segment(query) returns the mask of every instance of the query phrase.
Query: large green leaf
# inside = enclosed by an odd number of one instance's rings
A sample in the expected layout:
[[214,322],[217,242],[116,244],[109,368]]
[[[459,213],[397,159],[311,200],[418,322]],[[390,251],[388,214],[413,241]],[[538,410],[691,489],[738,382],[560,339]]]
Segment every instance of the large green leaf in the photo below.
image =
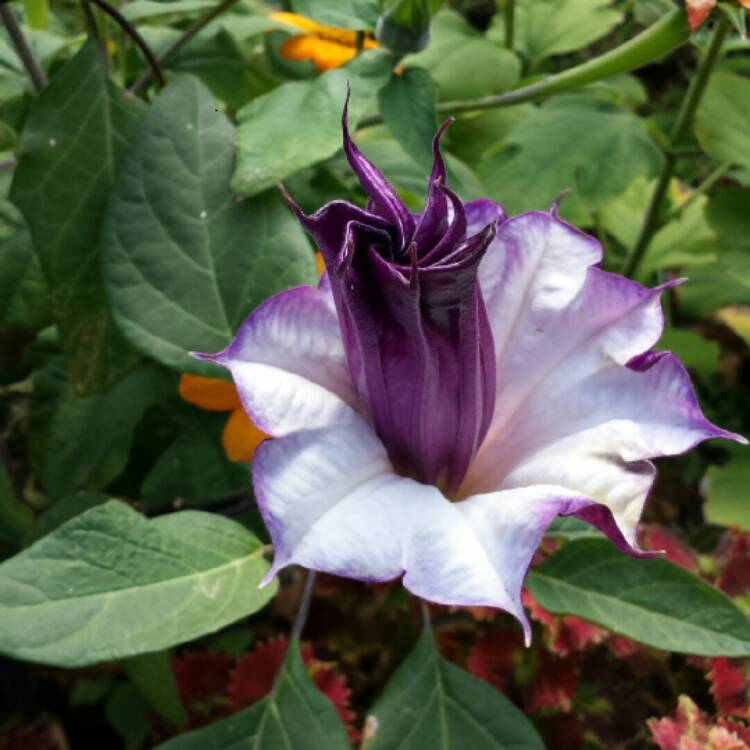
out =
[[703,149],[715,159],[750,167],[750,79],[728,72],[720,71],[712,76],[695,117],[695,133]]
[[344,727],[333,705],[314,685],[301,658],[298,643],[294,640],[288,648],[283,665],[270,695],[241,712],[196,731],[176,737],[159,746],[156,750],[281,750],[347,750],[351,747]]
[[[514,47],[534,62],[550,55],[576,51],[602,37],[622,20],[622,14],[613,8],[612,0],[516,0]],[[490,36],[497,37],[504,35],[503,14],[497,14]]]
[[660,152],[650,139],[642,122],[633,114],[606,102],[579,96],[569,96],[551,100],[537,111],[533,117],[524,118],[510,132],[495,154],[484,159],[477,165],[477,170],[491,197],[499,201],[511,213],[535,209],[547,209],[561,191],[571,187],[573,192],[563,203],[562,213],[578,223],[590,223],[589,211],[596,210],[608,199],[623,192],[633,179],[639,175],[651,176],[658,170],[661,159]]
[[120,502],[113,501],[78,516],[0,566],[0,652],[20,659],[71,667],[155,651],[210,633],[261,608],[275,592],[275,585],[258,590],[258,583],[269,567],[263,557],[263,547],[253,535],[234,521],[212,514],[190,511],[176,513],[149,520]]
[[111,199],[105,230],[105,276],[114,316],[127,338],[144,353],[176,369],[209,372],[211,367],[190,358],[188,350],[216,351],[226,346],[246,315],[266,297],[285,287],[314,280],[314,260],[307,241],[280,197],[273,191],[249,201],[237,201],[230,191],[229,182],[233,161],[233,128],[225,116],[217,110],[209,91],[193,76],[180,76],[160,93],[134,136]]
[[442,658],[437,651],[431,630],[426,627],[413,651],[396,672],[386,687],[384,694],[369,713],[362,750],[421,750],[425,748],[440,748],[444,750],[463,750],[469,748],[480,748],[484,750],[543,750],[544,746],[533,726],[512,703],[493,687]]
[[13,182],[11,197],[25,216],[51,292],[51,302],[67,359],[71,381],[78,392],[85,393],[103,389],[136,361],[136,356],[114,328],[108,311],[101,277],[100,254],[100,232],[105,207],[121,157],[142,113],[142,103],[117,89],[107,78],[93,43],[89,43],[56,74],[42,94],[34,101],[22,135],[20,161]]
[[437,85],[440,100],[454,100],[467,99],[506,91],[518,81],[521,71],[520,61],[514,53],[491,41],[467,23],[458,13],[446,9],[437,14],[433,20],[429,44],[424,51],[406,58],[406,63],[428,68]]
[[394,74],[387,85],[378,94],[380,110],[385,124],[407,154],[429,172],[432,164],[432,152],[431,145],[437,126],[435,107],[435,86],[428,72],[418,67],[408,68],[400,75]]
[[147,408],[169,394],[174,385],[155,365],[143,365],[129,373],[103,393],[83,397],[75,394],[61,367],[54,360],[34,373],[34,400],[32,406],[30,430],[31,457],[38,478],[52,497],[60,497],[81,488],[102,489],[118,476],[127,463],[135,429]]
[[660,649],[709,656],[750,656],[750,623],[742,612],[725,595],[702,580],[664,559],[639,560],[626,556],[605,539],[573,541],[542,564],[531,571],[527,580],[529,590],[542,607],[553,613],[576,615],[640,642]]
[[211,10],[215,5],[214,0],[173,0],[169,1],[161,0],[133,0],[125,5],[122,10],[123,16],[132,23],[155,17],[172,14],[188,14]]
[[238,113],[240,124],[237,135],[237,165],[232,180],[233,189],[247,195],[256,195],[295,172],[330,157],[340,149],[342,141],[341,118],[348,83],[351,87],[350,123],[353,128],[363,115],[369,102],[389,80],[395,61],[390,55],[381,51],[373,50],[358,55],[348,66],[328,71],[312,81],[295,81],[286,83],[251,102]]

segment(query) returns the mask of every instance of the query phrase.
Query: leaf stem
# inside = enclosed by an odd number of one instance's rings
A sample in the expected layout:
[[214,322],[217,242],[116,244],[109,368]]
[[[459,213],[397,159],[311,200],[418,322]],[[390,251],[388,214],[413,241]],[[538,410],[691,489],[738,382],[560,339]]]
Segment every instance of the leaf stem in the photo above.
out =
[[[223,0],[209,12],[195,21],[192,25],[185,30],[181,36],[177,39],[162,52],[158,55],[159,64],[163,63],[207,25],[215,18],[235,4],[239,0]],[[138,93],[151,79],[155,74],[154,69],[146,69],[137,80],[133,83],[129,89],[131,93]]]
[[303,590],[290,634],[290,641],[299,640],[307,620],[308,615],[316,578],[316,571],[309,569],[307,572]]
[[505,0],[504,5],[504,25],[505,29],[504,44],[506,49],[512,50],[514,46],[515,18],[515,0]]
[[43,70],[38,64],[18,24],[9,4],[6,2],[0,2],[0,14],[15,49],[30,78],[35,89],[39,93],[46,87],[47,80]]
[[149,64],[153,75],[162,88],[165,84],[165,80],[157,58],[135,27],[114,7],[104,0],[89,0],[106,13],[130,36],[141,51]]
[[659,224],[659,216],[664,199],[673,175],[677,159],[677,155],[674,150],[681,138],[690,130],[695,112],[705,90],[709,78],[718,59],[723,42],[729,29],[730,20],[722,14],[714,27],[708,47],[689,86],[669,136],[665,151],[663,165],[635,245],[625,262],[623,269],[623,276],[632,277],[636,274]]
[[[661,58],[685,42],[690,37],[684,9],[676,8],[637,36],[598,57],[542,80],[502,94],[483,97],[471,100],[452,101],[439,103],[436,108],[438,114],[453,114],[505,107],[538,100],[551,95],[630,71]],[[375,115],[361,120],[357,127],[361,128],[383,123],[381,115]]]

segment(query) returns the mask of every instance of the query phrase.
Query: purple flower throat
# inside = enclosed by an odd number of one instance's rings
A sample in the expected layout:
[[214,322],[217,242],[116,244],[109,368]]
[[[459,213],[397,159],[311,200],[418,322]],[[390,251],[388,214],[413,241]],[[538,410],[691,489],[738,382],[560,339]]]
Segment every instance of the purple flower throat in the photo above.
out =
[[350,373],[363,408],[385,446],[396,471],[424,483],[438,485],[449,495],[457,490],[489,427],[495,404],[495,355],[492,335],[479,285],[479,265],[504,215],[496,204],[482,201],[465,204],[446,185],[446,168],[440,149],[440,139],[453,119],[449,119],[438,129],[433,142],[434,165],[429,179],[426,204],[421,215],[412,214],[379,170],[359,150],[350,137],[347,121],[348,96],[342,119],[344,152],[369,198],[366,210],[340,199],[326,204],[310,217],[304,214],[288,195],[284,195],[303,226],[315,240],[323,258],[336,307]]

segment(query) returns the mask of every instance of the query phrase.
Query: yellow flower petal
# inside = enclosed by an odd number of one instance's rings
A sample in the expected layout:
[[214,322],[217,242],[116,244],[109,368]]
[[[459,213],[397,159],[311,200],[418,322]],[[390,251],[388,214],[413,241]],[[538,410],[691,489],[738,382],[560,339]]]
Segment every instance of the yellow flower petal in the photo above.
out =
[[356,47],[310,35],[298,35],[289,38],[282,44],[280,51],[283,57],[289,60],[311,60],[319,70],[326,70],[342,66],[356,55]]
[[235,385],[228,381],[185,373],[181,376],[179,384],[179,393],[182,399],[205,410],[212,411],[230,411],[239,407],[240,402]]
[[225,452],[231,461],[247,462],[251,460],[258,445],[269,437],[256,427],[243,408],[239,407],[232,412],[225,426],[222,437],[222,441]]

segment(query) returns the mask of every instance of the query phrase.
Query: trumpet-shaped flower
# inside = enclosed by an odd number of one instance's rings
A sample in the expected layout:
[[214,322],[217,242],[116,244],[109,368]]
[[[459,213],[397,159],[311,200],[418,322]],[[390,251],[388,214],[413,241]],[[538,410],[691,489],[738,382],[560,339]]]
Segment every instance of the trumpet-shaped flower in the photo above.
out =
[[365,208],[335,200],[308,217],[286,196],[299,221],[319,246],[327,271],[317,288],[302,286],[277,294],[252,313],[224,352],[200,356],[230,369],[245,408],[259,428],[274,438],[258,447],[252,468],[257,500],[274,543],[275,559],[266,581],[289,563],[371,582],[403,577],[404,587],[434,603],[499,607],[517,616],[530,637],[520,592],[531,558],[549,524],[557,515],[581,517],[607,534],[620,548],[637,556],[636,527],[655,474],[650,458],[684,452],[706,438],[743,439],[712,425],[702,414],[684,368],[673,354],[652,351],[663,329],[659,297],[666,285],[652,289],[600,269],[600,243],[558,218],[557,206],[508,218],[501,207],[488,199],[464,203],[448,188],[439,143],[447,122],[436,135],[426,204],[421,215],[411,214],[377,168],[363,156],[350,138],[344,110],[344,151],[370,200]]

